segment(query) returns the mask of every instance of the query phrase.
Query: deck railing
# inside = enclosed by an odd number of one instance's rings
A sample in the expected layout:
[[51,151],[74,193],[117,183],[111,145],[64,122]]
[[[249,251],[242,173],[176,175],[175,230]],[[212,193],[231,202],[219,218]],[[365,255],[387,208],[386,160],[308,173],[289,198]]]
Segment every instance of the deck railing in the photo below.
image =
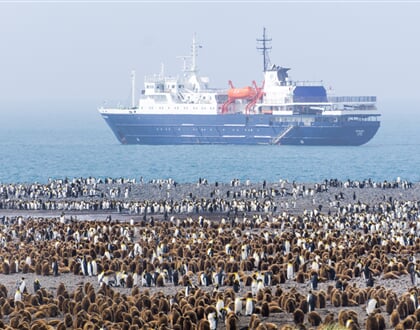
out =
[[364,103],[369,102],[373,103],[376,102],[376,96],[329,96],[327,101],[334,103]]

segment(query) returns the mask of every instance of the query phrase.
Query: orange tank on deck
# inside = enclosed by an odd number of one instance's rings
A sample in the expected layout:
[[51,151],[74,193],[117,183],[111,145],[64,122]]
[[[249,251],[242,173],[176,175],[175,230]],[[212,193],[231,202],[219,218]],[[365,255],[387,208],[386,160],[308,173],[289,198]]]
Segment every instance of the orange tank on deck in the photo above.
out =
[[255,89],[249,86],[242,88],[230,88],[228,91],[228,97],[231,99],[250,99],[254,97],[257,93]]

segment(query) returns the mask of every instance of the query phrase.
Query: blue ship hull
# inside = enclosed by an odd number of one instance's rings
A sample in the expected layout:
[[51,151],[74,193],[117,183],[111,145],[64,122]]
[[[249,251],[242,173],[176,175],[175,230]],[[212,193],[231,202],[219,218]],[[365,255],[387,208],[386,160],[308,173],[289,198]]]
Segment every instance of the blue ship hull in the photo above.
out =
[[310,115],[286,116],[278,116],[269,114],[253,115],[236,114],[214,115],[156,115],[134,114],[108,114],[101,114],[119,141],[124,144],[168,145],[189,144],[245,144],[250,145],[263,144],[337,146],[356,146],[364,144],[371,140],[378,130],[380,123],[377,117],[367,116],[350,116],[345,115],[335,116]]

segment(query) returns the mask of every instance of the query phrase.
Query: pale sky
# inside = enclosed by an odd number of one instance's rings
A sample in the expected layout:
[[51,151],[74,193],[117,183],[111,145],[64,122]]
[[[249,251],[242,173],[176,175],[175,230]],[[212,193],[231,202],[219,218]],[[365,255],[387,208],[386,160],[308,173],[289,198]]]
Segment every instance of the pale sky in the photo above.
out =
[[136,89],[141,90],[144,75],[158,73],[163,62],[167,74],[178,75],[183,62],[175,57],[189,54],[192,36],[195,32],[201,46],[198,63],[201,73],[210,77],[211,87],[226,87],[229,79],[237,86],[250,85],[253,79],[260,84],[262,80],[262,58],[256,49],[256,38],[260,38],[264,26],[272,40],[271,63],[292,68],[289,75],[296,80],[323,80],[327,86],[333,86],[337,95],[377,95],[379,100],[411,100],[420,104],[420,41],[420,2],[374,2],[370,1],[324,2],[309,1],[299,2],[265,1],[239,2],[195,2],[111,2],[11,2],[0,1],[0,105],[35,105],[47,102],[87,101],[100,106],[103,101],[121,100],[130,103],[130,70],[136,70],[138,84]]

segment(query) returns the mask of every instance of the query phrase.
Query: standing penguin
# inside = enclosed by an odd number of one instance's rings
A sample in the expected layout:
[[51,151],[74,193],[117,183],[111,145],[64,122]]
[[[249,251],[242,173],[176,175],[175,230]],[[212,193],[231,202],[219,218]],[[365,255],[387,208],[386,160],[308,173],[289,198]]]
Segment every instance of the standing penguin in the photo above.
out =
[[210,325],[210,330],[216,330],[217,328],[218,318],[217,320],[216,313],[214,312],[212,312],[208,314],[207,317],[208,320]]
[[189,279],[185,286],[185,292],[184,290],[185,297],[188,297],[191,293],[192,295],[194,287],[190,280]]
[[363,269],[363,273],[366,281],[367,280],[371,277],[372,272],[370,268],[370,264],[371,264],[370,260],[368,261],[367,261]]
[[211,282],[210,276],[206,273],[202,273],[201,279],[202,285],[209,286],[210,286]]
[[294,272],[293,265],[290,261],[287,265],[287,278],[288,280],[292,280],[294,276]]
[[218,318],[222,318],[222,309],[224,308],[224,304],[223,295],[221,294],[220,293],[217,299],[216,305],[216,309]]
[[266,271],[264,274],[264,285],[267,286],[271,286],[272,278],[272,272],[270,271]]
[[309,312],[311,312],[315,310],[316,301],[316,297],[315,296],[312,292],[312,290],[310,290],[307,297],[308,307]]
[[97,263],[95,259],[94,258],[91,262],[92,272],[92,276],[97,276],[98,272],[98,268]]
[[264,283],[262,279],[258,279],[257,282],[257,288],[256,292],[258,293],[259,291],[264,289]]
[[22,301],[22,297],[20,289],[18,288],[15,293],[14,300],[14,302],[21,301]]
[[408,268],[408,270],[409,272],[412,285],[416,285],[416,268],[414,263],[410,262]]
[[58,276],[58,263],[56,259],[54,257],[52,264],[53,275],[56,276]]
[[246,300],[245,311],[245,315],[248,316],[252,315],[254,310],[254,307],[255,303],[252,297],[247,297]]
[[91,258],[88,258],[87,263],[87,270],[88,276],[93,276],[93,270]]
[[88,276],[89,275],[88,272],[87,261],[86,256],[83,256],[82,263],[82,268],[83,274],[84,276]]
[[175,269],[172,275],[172,279],[174,286],[178,286],[179,282],[179,274],[177,269]]
[[377,307],[377,303],[378,303],[376,299],[374,298],[370,298],[372,299],[369,299],[367,304],[366,311],[367,315],[368,315],[372,314]]
[[374,285],[374,279],[372,275],[372,273],[370,273],[369,277],[366,282],[366,286],[369,287],[373,287]]
[[234,306],[234,310],[235,314],[239,316],[240,315],[242,314],[242,300],[244,300],[240,297],[236,297],[235,299]]
[[235,293],[239,293],[240,289],[240,284],[238,280],[235,280],[233,284],[233,290]]
[[258,291],[258,282],[255,275],[253,275],[253,278],[251,284],[251,292],[253,296],[257,296],[256,295]]
[[225,275],[225,274],[222,268],[220,268],[219,272],[215,274],[216,282],[216,283],[219,287],[223,286]]
[[152,280],[153,278],[151,274],[149,273],[151,272],[146,272],[144,276],[145,278],[146,285],[147,287],[151,287],[152,285]]
[[19,273],[19,263],[18,259],[15,259],[14,265],[15,269],[15,272],[18,273]]
[[26,282],[24,277],[23,276],[19,285],[20,294],[21,293],[23,293],[27,292],[26,289]]
[[412,290],[410,294],[410,298],[413,302],[415,310],[416,309],[418,309],[419,305],[418,300],[418,296],[416,290]]
[[87,270],[87,266],[86,259],[85,257],[81,258],[80,257],[77,259],[80,265],[80,269],[82,273],[83,276],[87,276],[88,275]]
[[311,289],[313,290],[317,290],[318,288],[318,274],[317,272],[313,272],[310,280],[311,285]]
[[34,286],[34,290],[35,294],[39,289],[40,291],[41,285],[38,279],[35,279],[33,286]]

